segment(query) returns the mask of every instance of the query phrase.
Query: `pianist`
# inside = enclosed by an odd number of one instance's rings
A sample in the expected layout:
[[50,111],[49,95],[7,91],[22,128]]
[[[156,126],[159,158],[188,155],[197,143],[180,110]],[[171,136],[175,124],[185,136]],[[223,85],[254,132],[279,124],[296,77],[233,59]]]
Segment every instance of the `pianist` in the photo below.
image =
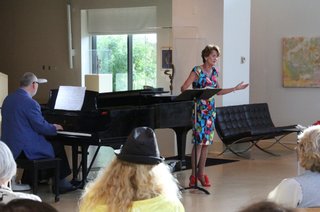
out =
[[[51,143],[46,140],[44,136],[51,135],[56,135],[57,130],[64,130],[61,125],[48,123],[44,118],[41,113],[40,105],[32,98],[37,92],[39,84],[47,82],[45,79],[38,79],[33,73],[27,72],[22,77],[20,80],[20,88],[6,97],[3,103],[1,112],[2,118],[2,122],[1,129],[2,135],[1,139],[6,143],[12,152],[15,159],[20,158],[25,158],[32,160],[58,157],[62,159],[60,166],[60,186],[59,184],[60,193],[64,193],[76,189],[65,179],[71,172],[63,145],[57,142],[53,142]],[[26,170],[25,169],[22,180],[27,183],[31,183],[31,173]]]

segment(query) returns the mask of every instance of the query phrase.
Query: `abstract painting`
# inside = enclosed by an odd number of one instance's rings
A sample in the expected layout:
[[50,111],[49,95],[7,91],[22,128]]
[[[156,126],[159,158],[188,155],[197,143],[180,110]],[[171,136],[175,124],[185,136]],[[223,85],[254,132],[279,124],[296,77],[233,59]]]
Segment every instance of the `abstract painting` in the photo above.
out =
[[305,37],[292,37],[290,38],[283,38],[282,45],[283,48],[282,57],[283,87],[320,87],[320,37],[307,38]]

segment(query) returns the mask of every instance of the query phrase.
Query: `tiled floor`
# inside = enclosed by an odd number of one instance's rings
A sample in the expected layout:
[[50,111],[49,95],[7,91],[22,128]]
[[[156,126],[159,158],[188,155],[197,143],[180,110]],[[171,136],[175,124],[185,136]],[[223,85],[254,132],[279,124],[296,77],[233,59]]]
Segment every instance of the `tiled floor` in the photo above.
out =
[[[297,175],[298,171],[297,159],[295,151],[291,151],[278,144],[269,149],[273,152],[279,154],[279,156],[272,156],[262,152],[254,147],[248,155],[252,159],[241,159],[229,153],[224,154],[222,158],[240,159],[240,161],[221,165],[207,167],[206,171],[210,178],[213,184],[208,190],[211,194],[207,195],[198,190],[191,190],[183,191],[182,203],[187,211],[214,211],[231,212],[239,210],[242,207],[254,202],[265,199],[267,194],[284,178]],[[80,190],[67,194],[61,195],[60,202],[54,204],[54,196],[44,189],[39,194],[44,201],[48,202],[62,212],[69,212],[78,211],[78,201],[82,191]],[[182,186],[187,186],[190,170],[186,170],[176,173],[178,180]],[[291,144],[292,148],[295,145]],[[214,158],[214,155],[209,156]]]

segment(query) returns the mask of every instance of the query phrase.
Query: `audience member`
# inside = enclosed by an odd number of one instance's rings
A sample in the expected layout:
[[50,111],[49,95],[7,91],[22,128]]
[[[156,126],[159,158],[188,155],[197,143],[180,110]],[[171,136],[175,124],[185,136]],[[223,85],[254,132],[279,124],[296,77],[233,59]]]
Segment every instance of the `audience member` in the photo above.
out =
[[296,211],[292,208],[287,208],[273,202],[267,201],[261,201],[248,206],[245,208],[239,211],[240,212],[293,212]]
[[36,201],[28,199],[15,199],[6,204],[0,204],[0,211],[3,212],[58,212],[55,208],[47,203],[43,202]]
[[22,198],[27,199],[31,199],[39,201],[41,201],[41,199],[37,196],[36,195],[17,192],[13,192],[8,184],[10,184],[11,179],[16,173],[16,164],[11,152],[7,145],[1,141],[0,142],[0,203],[6,203],[14,199]]
[[80,212],[88,211],[92,212],[97,211],[147,211],[158,212],[162,211],[171,212],[169,211],[180,212],[185,210],[179,199],[180,194],[177,182],[171,173],[160,155],[155,134],[152,129],[145,127],[140,127],[133,130],[129,136],[126,142],[119,152],[116,152],[116,157],[110,165],[100,175],[94,182],[88,185],[84,193],[80,202]]
[[297,148],[297,152],[299,163],[306,171],[298,176],[290,178],[284,179],[274,190],[269,193],[268,198],[270,200],[288,207],[296,207],[300,208],[319,207],[320,205],[320,196],[319,194],[320,186],[320,125],[317,125],[306,128],[303,133],[299,135],[299,139]]

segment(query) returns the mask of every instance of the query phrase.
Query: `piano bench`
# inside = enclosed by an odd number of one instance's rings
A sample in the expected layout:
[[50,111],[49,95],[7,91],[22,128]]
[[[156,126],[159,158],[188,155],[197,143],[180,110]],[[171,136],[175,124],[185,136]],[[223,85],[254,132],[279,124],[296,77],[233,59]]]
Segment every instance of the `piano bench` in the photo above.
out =
[[38,176],[39,170],[54,169],[53,185],[55,188],[55,202],[59,202],[59,190],[60,172],[60,163],[61,159],[59,158],[55,158],[51,159],[42,159],[36,160],[20,159],[16,159],[17,167],[20,168],[24,169],[29,170],[33,173],[32,182],[33,194],[37,194],[38,188]]

